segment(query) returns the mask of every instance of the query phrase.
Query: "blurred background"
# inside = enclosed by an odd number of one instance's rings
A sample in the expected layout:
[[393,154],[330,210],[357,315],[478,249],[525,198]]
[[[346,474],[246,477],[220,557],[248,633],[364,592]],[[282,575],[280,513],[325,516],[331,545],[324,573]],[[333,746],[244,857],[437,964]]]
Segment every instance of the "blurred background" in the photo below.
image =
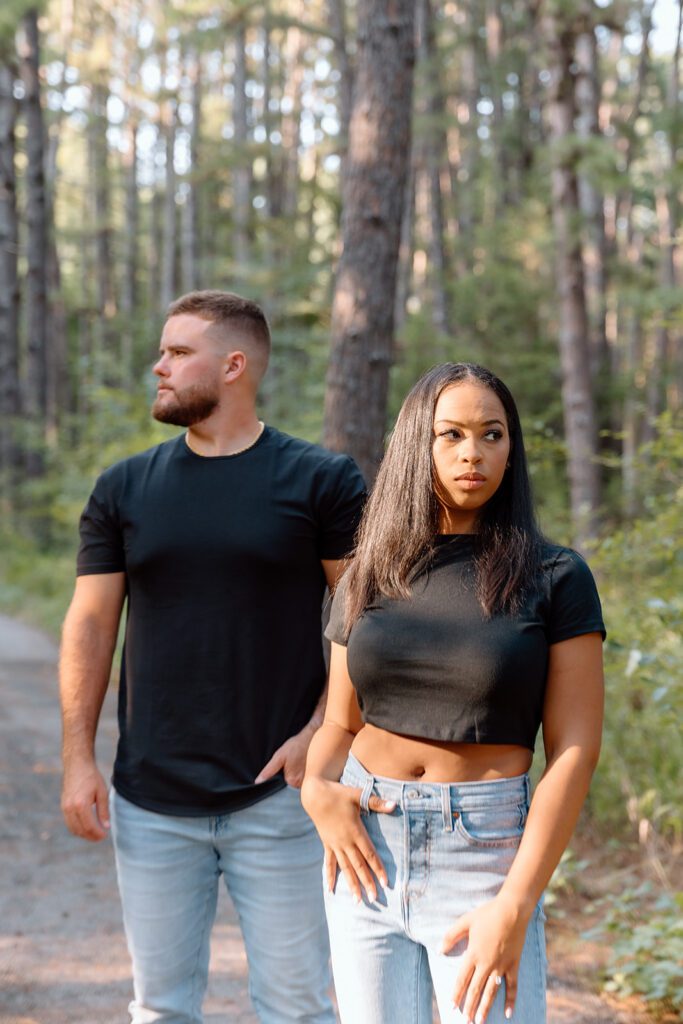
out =
[[[683,709],[683,413],[682,206],[681,0],[420,0],[389,5],[360,0],[281,0],[216,3],[204,0],[46,0],[40,5],[4,0],[0,17],[0,610],[57,633],[73,583],[78,516],[96,476],[106,465],[171,435],[149,417],[153,360],[166,307],[177,294],[204,286],[237,291],[263,304],[276,342],[260,410],[263,418],[286,431],[350,451],[371,478],[402,397],[423,369],[447,359],[483,362],[507,381],[521,409],[543,528],[558,542],[576,544],[588,557],[600,583],[609,635],[606,650],[608,693],[605,747],[576,850],[566,855],[555,882],[556,892],[581,885],[582,842],[626,857],[634,872],[598,906],[597,932],[616,947],[603,980],[616,993],[643,992],[661,1012],[683,1004],[681,716]],[[382,40],[400,30],[407,40],[391,88],[382,88]],[[388,229],[390,272],[373,279],[376,233]],[[374,182],[394,213],[388,219],[368,191]],[[375,145],[360,158],[367,124],[375,125]],[[356,394],[372,415],[353,408]]]

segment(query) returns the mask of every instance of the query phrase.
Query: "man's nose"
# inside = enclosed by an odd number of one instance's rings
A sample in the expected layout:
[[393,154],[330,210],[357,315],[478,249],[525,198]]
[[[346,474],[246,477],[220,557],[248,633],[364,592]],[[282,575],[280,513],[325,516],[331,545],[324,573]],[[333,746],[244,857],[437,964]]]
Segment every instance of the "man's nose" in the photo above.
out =
[[152,368],[152,372],[156,375],[161,376],[166,375],[168,371],[165,359],[165,356],[160,356],[158,360],[154,364]]

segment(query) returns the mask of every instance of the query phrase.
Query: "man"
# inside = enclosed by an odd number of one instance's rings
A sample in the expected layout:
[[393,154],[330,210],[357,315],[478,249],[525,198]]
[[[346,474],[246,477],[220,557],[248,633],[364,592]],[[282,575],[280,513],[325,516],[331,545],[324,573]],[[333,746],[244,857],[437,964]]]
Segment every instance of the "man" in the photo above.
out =
[[[232,294],[212,291],[190,293],[170,306],[154,370],[159,387],[152,411],[157,420],[187,427],[186,433],[111,467],[101,475],[81,517],[77,583],[64,626],[60,678],[64,734],[64,784],[62,805],[67,825],[77,835],[95,842],[104,838],[111,824],[126,933],[133,963],[135,997],[129,1008],[134,1023],[200,1024],[219,876],[223,876],[239,916],[249,964],[251,997],[261,1022],[331,1024],[335,1019],[328,996],[328,952],[321,893],[321,851],[312,825],[301,808],[299,794],[308,742],[322,719],[324,667],[321,645],[321,605],[326,581],[333,588],[341,560],[351,547],[365,488],[353,460],[286,435],[258,421],[255,405],[258,387],[268,362],[271,335],[259,306]],[[128,599],[119,699],[119,740],[110,795],[93,757],[96,728],[109,676],[121,611]]]

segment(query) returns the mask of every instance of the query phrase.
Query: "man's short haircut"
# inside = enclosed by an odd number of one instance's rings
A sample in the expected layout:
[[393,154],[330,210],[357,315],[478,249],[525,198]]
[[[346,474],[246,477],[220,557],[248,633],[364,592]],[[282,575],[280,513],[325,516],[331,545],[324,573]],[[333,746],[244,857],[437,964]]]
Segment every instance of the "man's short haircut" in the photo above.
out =
[[270,354],[271,340],[269,325],[261,308],[253,301],[232,293],[215,290],[202,290],[191,292],[177,299],[167,308],[166,320],[178,315],[185,314],[197,316],[210,322],[220,330],[216,333],[223,334],[222,328],[232,327],[245,338],[255,343],[264,371]]

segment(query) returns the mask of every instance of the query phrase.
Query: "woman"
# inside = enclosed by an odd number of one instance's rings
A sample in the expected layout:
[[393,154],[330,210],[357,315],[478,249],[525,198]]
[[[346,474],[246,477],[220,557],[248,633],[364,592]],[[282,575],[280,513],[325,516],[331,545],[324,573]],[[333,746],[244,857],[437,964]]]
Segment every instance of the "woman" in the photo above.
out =
[[[424,1024],[430,1022],[433,984],[442,1022],[500,1022],[513,1016],[523,1024],[545,1022],[545,960],[541,895],[571,836],[599,754],[603,696],[601,644],[605,629],[591,571],[576,552],[545,543],[535,523],[519,416],[507,386],[483,367],[463,363],[437,366],[422,377],[405,400],[360,528],[356,555],[336,592],[327,634],[333,642],[326,718],[310,747],[302,798],[325,846],[326,902],[337,996],[343,1024]],[[529,808],[528,772],[539,725],[543,725],[546,766]]]

